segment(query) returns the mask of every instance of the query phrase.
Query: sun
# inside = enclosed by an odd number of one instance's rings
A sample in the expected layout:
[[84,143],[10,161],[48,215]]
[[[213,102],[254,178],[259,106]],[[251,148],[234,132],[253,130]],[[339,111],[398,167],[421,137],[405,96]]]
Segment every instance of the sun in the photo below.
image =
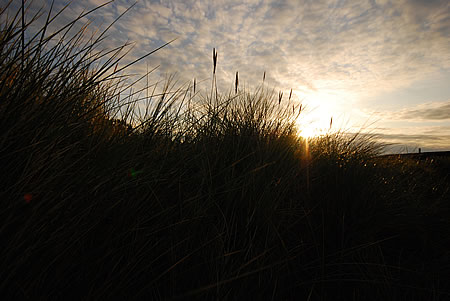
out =
[[336,114],[338,111],[336,107],[337,99],[337,94],[329,92],[318,92],[307,93],[302,101],[306,108],[304,113],[300,114],[296,121],[296,125],[298,130],[298,135],[303,138],[308,139],[325,135],[331,131],[335,126],[336,122],[332,123],[333,116],[337,117]]
[[306,112],[304,116],[300,116],[296,123],[297,123],[298,133],[299,136],[306,139],[310,139],[316,137],[322,136],[330,132],[332,124],[331,119],[332,121],[332,114],[326,110],[322,109],[319,109],[309,114]]
[[320,135],[320,130],[311,126],[309,127],[304,127],[299,130],[299,136],[306,139],[310,139],[312,138]]

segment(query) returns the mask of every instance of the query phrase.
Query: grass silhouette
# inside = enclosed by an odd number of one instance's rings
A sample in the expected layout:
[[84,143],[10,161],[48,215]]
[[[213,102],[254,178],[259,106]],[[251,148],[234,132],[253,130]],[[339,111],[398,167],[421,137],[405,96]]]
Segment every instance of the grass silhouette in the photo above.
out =
[[373,137],[340,132],[305,140],[297,135],[295,124],[302,110],[291,101],[262,87],[252,92],[239,90],[238,72],[234,89],[227,94],[218,94],[215,75],[218,53],[213,51],[213,78],[211,94],[201,95],[194,87],[174,88],[173,81],[168,80],[160,93],[149,93],[143,110],[136,93],[123,96],[130,88],[119,65],[127,45],[108,51],[97,51],[105,33],[86,39],[83,30],[73,33],[72,29],[82,15],[52,34],[47,29],[54,19],[50,11],[42,28],[25,40],[25,32],[38,15],[23,23],[20,9],[13,18],[6,18],[4,7],[0,38],[0,201],[0,290],[5,299],[173,299],[194,298],[207,299],[404,300],[447,300],[450,296],[450,207],[449,162],[445,157],[421,160],[399,157],[379,157],[383,147]]

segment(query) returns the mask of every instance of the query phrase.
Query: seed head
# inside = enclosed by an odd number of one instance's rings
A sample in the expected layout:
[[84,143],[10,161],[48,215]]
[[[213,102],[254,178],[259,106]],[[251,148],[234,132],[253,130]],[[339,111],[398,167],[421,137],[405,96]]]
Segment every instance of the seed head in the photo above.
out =
[[217,57],[217,50],[216,52],[215,48],[213,48],[213,73],[214,75],[216,71]]

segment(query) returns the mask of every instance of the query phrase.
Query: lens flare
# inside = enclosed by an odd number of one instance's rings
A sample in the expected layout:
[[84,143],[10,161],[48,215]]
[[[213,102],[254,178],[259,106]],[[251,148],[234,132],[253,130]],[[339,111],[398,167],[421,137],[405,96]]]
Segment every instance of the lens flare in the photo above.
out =
[[32,194],[31,193],[27,193],[24,195],[24,199],[27,204],[30,203],[33,198]]
[[137,175],[142,173],[144,171],[138,170],[133,169],[135,168],[130,168],[128,171],[128,177],[133,178],[137,177]]

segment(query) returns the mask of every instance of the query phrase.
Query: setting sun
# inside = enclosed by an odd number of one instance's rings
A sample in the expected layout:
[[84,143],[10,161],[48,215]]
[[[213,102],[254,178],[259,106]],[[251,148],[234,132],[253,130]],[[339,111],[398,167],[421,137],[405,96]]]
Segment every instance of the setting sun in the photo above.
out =
[[311,127],[307,127],[300,130],[299,135],[300,136],[307,139],[314,137],[319,135],[319,131],[315,128]]
[[306,108],[304,113],[300,115],[296,123],[299,131],[299,136],[306,138],[310,138],[320,136],[325,134],[330,131],[332,125],[331,121],[334,115],[332,111],[336,111],[332,104],[332,101],[327,101],[331,99],[323,96],[325,95],[320,95],[323,99],[322,103],[318,102],[318,96],[312,93],[306,96],[304,103]]

